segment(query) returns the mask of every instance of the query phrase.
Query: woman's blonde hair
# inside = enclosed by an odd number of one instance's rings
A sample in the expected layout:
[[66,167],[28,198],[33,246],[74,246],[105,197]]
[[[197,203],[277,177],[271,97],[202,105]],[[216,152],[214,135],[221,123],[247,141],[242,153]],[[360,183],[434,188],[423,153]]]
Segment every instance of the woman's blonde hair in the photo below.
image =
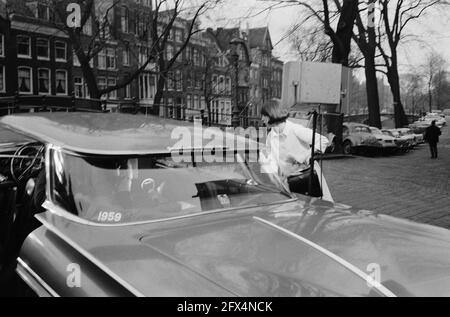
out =
[[272,125],[275,124],[286,122],[286,121],[289,117],[289,112],[286,108],[282,106],[281,101],[282,100],[276,99],[271,99],[263,105],[261,112],[262,116],[266,116],[270,119],[268,123]]

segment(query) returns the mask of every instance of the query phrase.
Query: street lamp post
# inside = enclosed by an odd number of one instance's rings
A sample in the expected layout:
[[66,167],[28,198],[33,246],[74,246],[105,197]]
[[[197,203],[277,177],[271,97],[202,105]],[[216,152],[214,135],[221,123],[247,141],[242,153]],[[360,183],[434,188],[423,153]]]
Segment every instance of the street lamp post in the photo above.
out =
[[235,76],[234,85],[235,83],[234,92],[234,98],[232,111],[233,113],[232,120],[232,124],[234,128],[239,127],[241,122],[240,118],[239,99],[239,60],[240,56],[238,52],[238,46],[242,44],[246,57],[246,63],[249,68],[251,66],[250,55],[245,40],[239,38],[235,38],[230,41],[230,44],[234,46],[233,52],[231,56],[233,65],[234,66]]
[[232,125],[235,129],[236,128],[240,126],[240,121],[239,100],[239,55],[236,50],[232,55],[232,61],[234,69],[234,77],[235,75],[234,83],[234,87],[233,91],[234,91],[232,111]]

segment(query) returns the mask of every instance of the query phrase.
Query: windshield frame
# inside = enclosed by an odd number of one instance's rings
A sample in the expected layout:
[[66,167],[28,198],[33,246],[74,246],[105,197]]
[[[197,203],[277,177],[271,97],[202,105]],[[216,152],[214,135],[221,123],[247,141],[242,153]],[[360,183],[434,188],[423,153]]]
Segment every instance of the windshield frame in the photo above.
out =
[[[99,223],[84,219],[70,212],[53,201],[52,196],[52,179],[51,172],[53,167],[52,164],[52,153],[58,152],[62,152],[66,154],[81,157],[86,156],[81,153],[74,152],[51,144],[47,144],[45,151],[46,184],[46,199],[43,206],[48,212],[80,224],[96,227],[123,227],[150,224],[161,223],[180,220],[193,218],[201,216],[205,216],[218,214],[249,209],[268,207],[276,205],[291,203],[299,200],[299,198],[290,192],[283,193],[280,189],[280,195],[285,195],[289,194],[290,197],[285,196],[285,200],[282,200],[270,203],[250,205],[244,206],[224,208],[206,211],[202,211],[190,214],[156,219],[123,223]],[[155,154],[151,153],[147,155],[167,155],[167,153]],[[142,157],[146,155],[138,155]]]

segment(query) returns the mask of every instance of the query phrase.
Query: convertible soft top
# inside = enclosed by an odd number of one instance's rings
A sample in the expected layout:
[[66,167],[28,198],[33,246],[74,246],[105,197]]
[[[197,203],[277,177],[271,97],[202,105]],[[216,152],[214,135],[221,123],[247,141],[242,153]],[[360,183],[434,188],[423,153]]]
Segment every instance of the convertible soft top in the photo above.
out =
[[[103,113],[69,113],[56,112],[52,113],[40,113],[13,115],[4,117],[0,121],[9,128],[43,142],[69,150],[80,153],[99,155],[139,155],[161,153],[165,153],[171,150],[182,148],[187,149],[186,143],[195,148],[215,147],[219,148],[224,145],[234,144],[235,135],[229,133],[221,139],[211,135],[204,137],[205,127],[199,126],[195,128],[193,123],[164,119],[153,116],[145,116]],[[180,147],[182,137],[184,141]],[[190,136],[185,134],[190,131]],[[193,141],[189,143],[189,137]]]

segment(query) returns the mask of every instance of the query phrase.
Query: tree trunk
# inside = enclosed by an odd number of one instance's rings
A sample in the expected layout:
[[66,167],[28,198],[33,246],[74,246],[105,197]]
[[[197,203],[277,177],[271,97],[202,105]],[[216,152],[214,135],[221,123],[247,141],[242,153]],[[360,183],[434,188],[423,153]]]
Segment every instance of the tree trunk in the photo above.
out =
[[[159,63],[158,61],[159,68],[160,74],[159,72],[159,77],[157,81],[157,88],[155,96],[153,105],[152,114],[155,115],[159,116],[160,114],[160,106],[162,105],[165,86],[166,86],[166,80],[168,72],[166,69],[166,64],[164,58],[164,54],[161,49],[159,56]],[[166,113],[166,109],[164,107],[163,109],[164,113]]]
[[[366,84],[367,100],[369,115],[369,124],[375,127],[382,128],[380,116],[380,103],[378,87],[378,81],[377,76],[375,59],[377,42],[375,29],[374,25],[368,23],[367,32],[368,44],[367,42],[366,50],[363,54],[365,59],[365,68]],[[374,0],[368,1],[374,4]]]
[[396,66],[396,62],[394,65],[394,58],[393,63],[391,67],[389,67],[387,75],[393,97],[394,106],[395,122],[396,128],[402,128],[409,123],[404,110],[401,100],[401,94],[399,77],[398,70]]
[[90,96],[93,99],[100,99],[102,95],[100,93],[98,88],[98,84],[96,80],[96,77],[91,68],[88,61],[87,66],[86,63],[84,63],[80,62],[83,74],[84,79],[88,88]]
[[332,55],[332,63],[339,63],[344,66],[348,66],[349,62],[349,56],[351,49],[351,42],[353,34],[353,29],[354,25],[358,12],[358,0],[344,0],[342,7],[339,21],[335,36],[336,36],[336,40],[332,38],[334,45]]
[[380,116],[380,107],[378,87],[378,83],[376,73],[375,60],[373,55],[371,56],[365,56],[365,66],[366,86],[367,100],[369,115],[369,125],[379,128],[382,128]]
[[155,95],[153,107],[152,112],[153,115],[159,116],[160,115],[160,111],[161,105],[163,108],[164,113],[166,113],[166,109],[163,104],[162,106],[163,101],[163,97],[164,91],[166,84],[166,79],[167,73],[160,73],[157,83],[157,90]]
[[433,99],[431,86],[430,84],[428,88],[429,102],[429,111],[432,112],[432,103]]
[[[73,44],[75,52],[80,52],[76,54],[80,63],[80,64],[84,79],[88,89],[90,97],[93,99],[100,99],[102,95],[101,95],[99,90],[96,76],[90,64],[89,58],[84,54],[80,38],[75,34],[71,32],[70,34],[70,38]],[[101,104],[98,105],[99,110],[101,110]]]

